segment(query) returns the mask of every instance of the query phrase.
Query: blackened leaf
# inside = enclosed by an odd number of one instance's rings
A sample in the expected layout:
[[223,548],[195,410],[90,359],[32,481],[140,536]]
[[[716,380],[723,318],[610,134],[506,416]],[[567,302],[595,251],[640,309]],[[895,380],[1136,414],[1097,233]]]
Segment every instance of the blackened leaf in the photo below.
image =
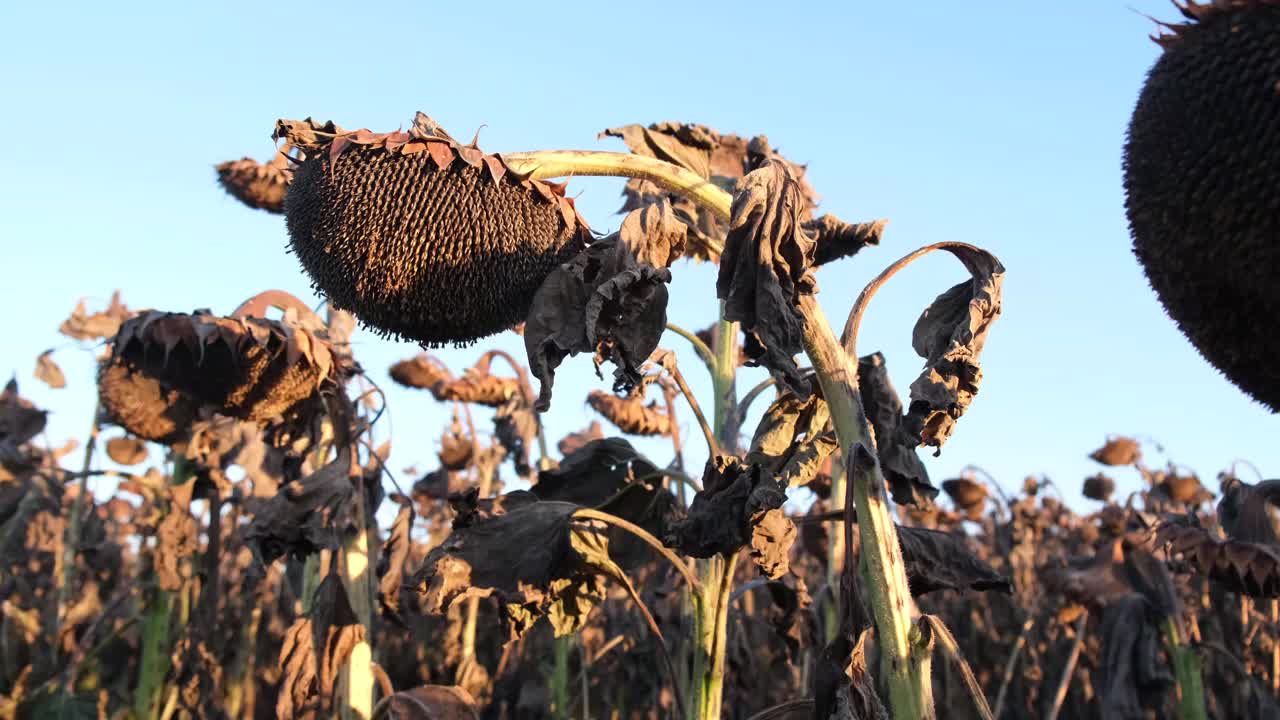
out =
[[898,526],[898,534],[911,593],[915,597],[941,589],[961,590],[970,589],[980,591],[996,590],[1008,594],[1012,592],[1012,586],[1008,578],[998,573],[966,547],[964,537],[925,528]]
[[875,690],[875,684],[868,672],[866,658],[866,642],[870,630],[863,630],[858,635],[856,645],[852,638],[843,634],[839,635],[827,646],[818,662],[814,682],[815,704],[813,718],[817,720],[888,720],[889,716]]
[[786,487],[762,466],[745,463],[734,456],[716,456],[708,460],[703,477],[703,490],[696,494],[686,518],[675,525],[664,542],[684,554],[703,558],[736,551],[751,541],[756,526],[770,510],[781,508],[786,498]]
[[864,247],[878,245],[888,221],[881,220],[865,223],[847,223],[832,214],[825,214],[820,217],[805,223],[805,228],[814,238],[816,247],[814,261],[815,266],[820,266],[833,261],[854,255]]
[[387,720],[480,720],[475,708],[476,701],[464,688],[456,686],[426,685],[396,693],[387,699],[385,708]]
[[[675,505],[674,497],[663,485],[656,467],[622,438],[610,438],[590,442],[565,458],[557,469],[540,471],[537,483],[530,489],[539,499],[570,502],[583,507],[599,509],[638,525],[657,537],[666,536]],[[653,554],[648,545],[624,531],[610,528],[609,533],[610,553],[622,568],[631,568],[651,558]]]
[[624,218],[618,233],[622,242],[626,244],[638,262],[647,264],[657,268],[668,268],[686,252],[686,227],[675,215],[669,202],[664,198],[657,202],[632,211]]
[[287,553],[300,558],[323,549],[336,549],[357,527],[357,506],[352,478],[350,452],[344,451],[334,461],[305,477],[286,484],[253,518],[246,535],[246,542],[266,564]]
[[517,474],[523,478],[531,477],[533,470],[530,461],[529,450],[536,440],[540,427],[539,417],[522,393],[515,393],[493,414],[494,437],[512,460]]
[[905,423],[906,431],[921,444],[940,448],[953,431],[956,421],[962,416],[978,390],[981,379],[979,358],[991,326],[1001,312],[1001,289],[1005,270],[995,256],[975,247],[957,244],[946,246],[968,269],[973,278],[953,287],[941,295],[924,311],[914,327],[912,345],[916,352],[926,360],[926,367],[910,387],[911,401]]
[[45,429],[47,412],[35,408],[33,404],[20,396],[16,379],[11,379],[0,394],[0,449],[7,447],[13,450],[27,442]]
[[38,356],[34,376],[53,389],[61,389],[66,387],[66,380],[63,372],[52,357],[53,350],[49,349]]
[[865,414],[871,424],[882,469],[895,502],[899,504],[928,508],[939,490],[931,485],[926,468],[916,453],[917,440],[905,431],[902,403],[890,380],[882,353],[875,353],[859,358],[859,388]]
[[398,619],[400,608],[400,595],[403,582],[404,567],[411,549],[411,533],[414,513],[412,505],[404,504],[400,509],[392,525],[378,558],[377,573],[379,580],[378,599],[384,617]]
[[793,661],[800,661],[800,650],[813,646],[816,641],[818,629],[815,617],[811,610],[813,600],[808,592],[806,582],[794,572],[788,572],[766,585],[772,604],[767,613],[767,617],[778,637],[782,639],[787,648],[789,658]]
[[781,386],[803,395],[808,391],[793,357],[802,350],[803,319],[796,305],[799,296],[816,293],[817,289],[813,273],[814,241],[802,228],[802,217],[805,207],[799,182],[784,163],[773,161],[742,178],[735,189],[731,221],[717,280],[717,296],[724,301],[725,320],[740,322],[745,335],[744,349],[751,364],[763,364]]
[[1102,718],[1135,719],[1147,717],[1140,695],[1149,693],[1163,695],[1173,680],[1158,657],[1161,642],[1158,631],[1149,620],[1147,604],[1140,595],[1132,594],[1120,598],[1106,606],[1102,613],[1102,661],[1100,665],[1099,702]]
[[586,621],[589,610],[604,597],[604,579],[608,571],[607,538],[600,528],[575,522],[572,515],[579,507],[565,502],[539,501],[521,504],[506,513],[475,519],[463,527],[456,526],[444,543],[432,551],[413,578],[423,609],[437,615],[462,598],[496,596],[503,624],[510,640],[525,634],[540,617],[548,617],[558,637],[578,630]]
[[597,368],[605,359],[616,365],[614,390],[626,390],[641,380],[640,367],[657,346],[666,324],[667,284],[671,278],[670,271],[636,261],[625,244],[614,235],[595,243],[550,274],[536,293],[525,324],[524,339],[531,369],[542,385],[535,408],[540,412],[549,409],[555,370],[566,356],[582,352],[595,352]]
[[1165,563],[1143,547],[1121,542],[1123,556],[1122,575],[1132,588],[1145,599],[1150,609],[1161,622],[1167,619],[1179,620],[1182,613],[1182,604],[1172,578]]

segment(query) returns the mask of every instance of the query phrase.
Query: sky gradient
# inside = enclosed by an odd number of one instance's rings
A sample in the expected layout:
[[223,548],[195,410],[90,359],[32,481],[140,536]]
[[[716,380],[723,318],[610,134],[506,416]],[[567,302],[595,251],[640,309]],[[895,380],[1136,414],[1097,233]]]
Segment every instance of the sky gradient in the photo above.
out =
[[[420,108],[460,138],[482,126],[480,146],[490,152],[558,148],[621,150],[621,142],[595,138],[606,127],[671,120],[697,122],[748,136],[763,133],[790,159],[805,164],[825,210],[849,220],[890,219],[883,245],[819,271],[820,300],[838,328],[859,290],[885,266],[920,245],[946,240],[974,243],[996,253],[1007,269],[1003,312],[986,346],[982,389],[940,457],[926,460],[936,484],[968,464],[981,465],[1011,490],[1029,473],[1046,473],[1075,501],[1081,479],[1099,468],[1085,456],[1113,432],[1158,441],[1168,454],[1148,450],[1149,465],[1173,460],[1211,479],[1237,458],[1250,459],[1266,476],[1280,463],[1275,418],[1205,363],[1164,314],[1131,252],[1124,211],[1120,164],[1125,129],[1146,71],[1157,56],[1152,19],[1178,17],[1166,0],[1125,2],[878,3],[681,5],[678,15],[659,15],[655,6],[423,4],[374,11],[347,4],[171,3],[13,4],[0,28],[0,134],[7,144],[0,166],[0,230],[8,336],[0,346],[0,374],[16,373],[25,395],[51,410],[50,439],[85,436],[94,400],[92,353],[57,334],[56,327],[82,296],[96,309],[119,287],[131,308],[228,311],[260,289],[279,288],[316,301],[287,243],[283,218],[245,208],[218,189],[212,165],[242,155],[270,158],[274,120],[310,116],[382,132],[406,125]],[[912,324],[932,298],[965,276],[950,257],[930,256],[898,276],[877,296],[864,322],[859,350],[884,352],[895,384],[903,393],[921,365],[909,346]],[[431,468],[445,409],[386,380],[386,366],[418,350],[362,331],[355,337],[357,357],[391,397],[392,468]],[[714,267],[684,263],[675,266],[669,319],[692,330],[715,319]],[[563,365],[547,422],[552,439],[587,424],[589,411],[580,400],[596,382],[587,356]],[[582,213],[597,231],[617,228],[620,180],[572,181]],[[70,387],[52,391],[31,377],[36,354],[54,346]],[[492,343],[523,356],[520,338],[507,334],[476,347],[438,353],[458,373]],[[667,336],[706,407],[710,383],[681,339]],[[684,412],[692,468],[706,458]],[[1135,472],[1115,472],[1121,494],[1139,487]],[[670,459],[664,443],[643,443],[658,463]],[[743,391],[765,375],[749,369],[740,381]]]

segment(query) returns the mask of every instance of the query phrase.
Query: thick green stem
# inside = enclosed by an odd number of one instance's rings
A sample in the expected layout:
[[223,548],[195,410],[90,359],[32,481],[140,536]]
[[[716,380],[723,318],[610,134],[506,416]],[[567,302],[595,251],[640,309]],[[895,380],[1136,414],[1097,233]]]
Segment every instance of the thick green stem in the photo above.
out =
[[569,656],[575,635],[567,635],[554,638],[553,644],[554,653],[552,674],[549,683],[552,706],[552,717],[558,720],[566,720],[570,719],[569,674]]
[[152,720],[159,717],[162,706],[162,691],[171,660],[170,638],[172,619],[177,593],[157,589],[147,606],[142,632],[141,655],[137,688],[134,698],[134,717],[138,720]]
[[805,319],[804,343],[826,399],[841,447],[846,454],[849,476],[845,481],[853,483],[860,538],[863,579],[870,598],[881,650],[881,677],[888,687],[894,720],[914,720],[927,716],[932,710],[924,703],[930,694],[927,667],[912,653],[911,632],[911,600],[896,531],[886,503],[884,478],[878,460],[873,453],[874,445],[859,395],[856,363],[844,351],[833,333],[826,317],[812,296],[802,296],[799,307]]
[[1170,657],[1177,683],[1177,695],[1176,712],[1179,720],[1207,720],[1201,665],[1201,660],[1195,648],[1183,643],[1180,630],[1175,617],[1166,620],[1162,628],[1167,651]]

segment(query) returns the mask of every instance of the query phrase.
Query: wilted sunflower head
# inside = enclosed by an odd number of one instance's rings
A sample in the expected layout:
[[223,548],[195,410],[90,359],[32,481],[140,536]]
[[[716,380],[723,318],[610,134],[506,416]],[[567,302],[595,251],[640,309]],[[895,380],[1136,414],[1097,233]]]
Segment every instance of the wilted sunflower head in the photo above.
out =
[[1189,22],[1166,26],[1172,32],[1156,38],[1165,50],[1150,72],[1130,123],[1124,159],[1128,215],[1136,254],[1165,309],[1204,357],[1240,388],[1273,410],[1280,409],[1280,366],[1273,361],[1280,349],[1280,289],[1274,281],[1280,266],[1280,222],[1275,189],[1280,181],[1280,60],[1280,6],[1269,0],[1220,0],[1179,6]]
[[420,112],[410,131],[375,134],[365,129],[349,132],[310,121],[278,120],[276,134],[301,148],[308,158],[297,168],[285,205],[291,245],[317,290],[384,335],[399,336],[432,346],[470,342],[512,327],[524,319],[539,285],[554,268],[576,255],[590,239],[590,230],[560,186],[515,173],[499,155],[486,155],[473,144],[462,146]]
[[335,379],[341,370],[327,339],[294,323],[252,317],[234,318],[214,316],[206,310],[189,314],[152,311],[140,314],[124,322],[99,373],[99,391],[103,406],[111,420],[138,436],[167,443],[178,438],[203,407],[221,414],[261,422],[285,414],[313,395],[323,383]]

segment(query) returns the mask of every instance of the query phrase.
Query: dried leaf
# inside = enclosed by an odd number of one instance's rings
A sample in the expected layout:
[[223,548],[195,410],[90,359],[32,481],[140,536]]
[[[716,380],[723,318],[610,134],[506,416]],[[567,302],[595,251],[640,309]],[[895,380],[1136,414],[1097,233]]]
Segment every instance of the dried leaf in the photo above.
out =
[[[1099,706],[1101,717],[1138,720],[1147,716],[1147,710],[1162,708],[1163,698],[1174,679],[1159,658],[1161,643],[1160,635],[1149,619],[1147,604],[1140,595],[1130,594],[1108,604],[1102,612],[1102,654],[1099,677]],[[1154,704],[1149,702],[1144,709],[1143,696],[1159,698]]]
[[814,238],[815,244],[814,266],[819,266],[841,259],[852,256],[865,247],[878,245],[888,221],[881,220],[865,223],[847,223],[832,214],[825,214],[804,224],[805,230]]
[[736,186],[729,231],[717,281],[717,296],[724,301],[724,319],[740,322],[745,336],[744,350],[752,365],[761,364],[768,368],[781,386],[803,395],[808,390],[793,357],[802,350],[803,319],[796,306],[799,296],[815,294],[818,288],[813,273],[814,241],[802,228],[804,205],[801,186],[784,163],[773,161],[743,178]]
[[658,268],[668,268],[686,252],[686,226],[677,218],[668,201],[664,198],[655,203],[646,205],[627,214],[620,227],[618,234],[622,242],[626,244],[637,261]]
[[839,445],[831,426],[829,410],[826,403],[818,393],[811,392],[803,398],[790,391],[783,391],[766,411],[756,429],[746,461],[764,466],[787,487],[797,487],[807,485],[817,477],[823,465],[832,455]]
[[47,412],[38,409],[30,402],[20,396],[16,379],[11,379],[0,394],[0,459],[16,453],[18,448],[42,432],[45,428]]
[[512,459],[517,474],[524,479],[532,475],[533,469],[530,463],[530,448],[535,445],[541,425],[538,415],[529,404],[523,393],[514,393],[493,414],[494,438],[505,451],[506,455]]
[[541,383],[541,391],[535,407],[541,413],[549,408],[555,370],[566,356],[583,352],[595,352],[597,370],[605,359],[616,365],[614,391],[628,390],[641,380],[640,367],[657,346],[666,324],[667,284],[671,278],[670,271],[637,262],[624,243],[614,235],[593,244],[572,260],[551,273],[538,290],[526,321],[524,337],[531,370]]
[[335,691],[340,670],[358,644],[365,641],[366,631],[353,611],[340,577],[330,572],[316,589],[309,615],[294,622],[286,632],[278,666],[282,676],[276,708],[277,717],[288,718],[313,713],[323,716],[332,715],[336,703]]
[[45,351],[38,356],[34,376],[53,389],[61,389],[66,387],[66,381],[64,373],[52,358],[53,349]]
[[977,392],[981,379],[979,358],[991,326],[1001,312],[1001,289],[1005,270],[996,257],[978,248],[957,245],[947,247],[970,271],[972,278],[953,287],[941,295],[924,311],[914,327],[912,344],[917,354],[926,359],[926,367],[910,388],[911,401],[904,424],[909,436],[919,439],[919,444],[941,448]]
[[437,615],[462,598],[496,596],[503,625],[510,640],[522,636],[540,617],[547,617],[559,637],[574,632],[584,626],[590,609],[604,597],[604,579],[616,569],[608,555],[608,541],[602,527],[573,521],[578,506],[566,502],[538,501],[522,503],[506,512],[468,519],[466,525],[457,525],[444,543],[432,551],[414,578],[422,608]]
[[379,581],[378,597],[382,615],[387,618],[399,621],[400,603],[400,595],[406,561],[412,548],[411,534],[413,521],[413,507],[405,503],[400,509],[383,544],[376,570]]
[[907,432],[901,401],[890,380],[884,358],[880,352],[859,358],[859,390],[865,413],[872,427],[882,469],[895,503],[927,509],[933,507],[933,499],[938,493],[938,489],[931,485],[926,468],[915,451],[919,441]]
[[687,555],[704,558],[736,551],[752,541],[756,525],[764,520],[769,511],[781,508],[786,498],[786,486],[760,465],[746,463],[734,456],[716,456],[708,460],[703,476],[703,489],[696,494],[685,519],[675,524],[664,543]]
[[389,720],[479,720],[479,715],[475,709],[476,703],[471,694],[461,687],[453,686],[426,685],[396,693],[385,700],[385,717]]
[[1008,594],[1012,592],[1012,586],[1009,579],[995,571],[968,548],[963,537],[940,531],[916,527],[898,526],[898,534],[910,589],[913,597],[944,589],[955,590],[998,591]]
[[122,436],[109,439],[106,445],[108,455],[114,463],[126,466],[138,465],[146,460],[148,456],[147,446],[145,442],[135,437],[127,436]]
[[323,549],[335,549],[358,528],[356,489],[352,479],[351,454],[344,450],[338,458],[309,475],[286,485],[255,515],[246,533],[246,542],[263,562],[269,564],[285,553],[300,558]]
[[750,557],[766,577],[777,580],[790,572],[790,553],[796,537],[797,530],[794,524],[779,507],[766,512],[751,525]]
[[841,633],[827,646],[818,662],[814,683],[815,705],[812,717],[816,720],[889,720],[889,715],[876,693],[875,684],[868,672],[866,658],[866,643],[870,630],[863,630],[858,633],[856,645],[851,635]]
[[59,327],[59,332],[71,338],[84,341],[115,337],[122,323],[132,315],[120,300],[120,294],[117,290],[112,296],[109,306],[103,311],[89,315],[86,310],[84,300],[80,300],[71,314]]

